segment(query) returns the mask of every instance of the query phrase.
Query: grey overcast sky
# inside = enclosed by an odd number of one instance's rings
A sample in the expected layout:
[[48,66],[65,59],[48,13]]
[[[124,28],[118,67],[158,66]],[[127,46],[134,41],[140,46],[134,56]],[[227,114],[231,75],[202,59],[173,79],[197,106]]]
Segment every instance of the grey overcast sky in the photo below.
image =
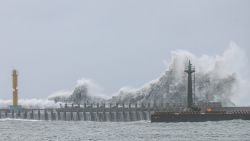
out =
[[137,87],[151,80],[156,78],[164,71],[165,67],[162,61],[170,59],[170,51],[177,49],[183,49],[198,55],[204,54],[213,55],[222,53],[228,46],[230,41],[234,41],[249,54],[250,52],[250,0],[244,0],[128,0],[20,0],[0,0],[0,99],[11,99],[11,70],[14,68],[18,69],[20,76],[20,84],[19,86],[21,98],[45,98],[55,91],[73,88],[77,80],[83,78],[91,78],[104,88],[105,93],[113,93],[123,86]]

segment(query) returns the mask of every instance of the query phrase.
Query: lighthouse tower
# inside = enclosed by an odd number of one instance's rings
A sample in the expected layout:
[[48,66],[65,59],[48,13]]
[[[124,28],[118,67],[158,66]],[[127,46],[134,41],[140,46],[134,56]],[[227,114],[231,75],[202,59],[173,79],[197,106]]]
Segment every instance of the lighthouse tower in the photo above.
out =
[[13,106],[18,106],[18,79],[17,70],[13,70],[12,79],[14,80],[12,80],[13,94]]
[[17,70],[14,69],[12,73],[12,88],[13,94],[13,98],[12,102],[13,100],[13,105],[10,106],[10,111],[13,112],[17,112],[22,110],[22,108],[19,104],[18,106],[18,77]]
[[193,88],[192,83],[193,85],[192,78],[192,73],[195,73],[195,69],[193,68],[191,63],[189,59],[188,65],[185,71],[188,75],[188,92],[187,90],[188,94],[187,92],[188,95],[187,100],[188,104],[188,108],[192,108],[194,106],[193,103]]

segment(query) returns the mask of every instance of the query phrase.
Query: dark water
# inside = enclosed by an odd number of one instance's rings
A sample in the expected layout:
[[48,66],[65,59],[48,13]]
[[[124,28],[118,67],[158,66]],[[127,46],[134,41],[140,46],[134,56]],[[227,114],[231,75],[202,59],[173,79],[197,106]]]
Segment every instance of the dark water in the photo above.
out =
[[149,121],[129,122],[90,122],[82,121],[78,122],[68,121],[38,121],[20,120],[2,119],[0,122],[0,141],[5,141],[74,141],[91,140],[96,141],[100,140],[113,141],[150,141],[154,140],[158,141],[164,141],[169,140],[173,141],[180,140],[187,141],[191,140],[208,141],[214,140],[223,141],[250,141],[250,121],[235,120],[231,121],[210,122],[192,123],[150,123]]

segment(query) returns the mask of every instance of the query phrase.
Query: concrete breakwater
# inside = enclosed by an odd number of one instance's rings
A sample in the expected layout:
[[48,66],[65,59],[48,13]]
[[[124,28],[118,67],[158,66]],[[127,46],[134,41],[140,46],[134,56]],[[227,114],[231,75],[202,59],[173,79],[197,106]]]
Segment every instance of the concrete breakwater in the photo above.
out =
[[76,121],[118,121],[116,122],[123,121],[133,121],[146,120],[150,120],[152,114],[158,111],[177,111],[179,106],[170,106],[162,104],[161,106],[152,105],[148,104],[92,104],[76,105],[72,104],[68,105],[66,103],[63,107],[61,104],[60,108],[56,108],[50,109],[52,108],[42,109],[24,109],[13,111],[6,109],[0,109],[0,118],[26,119],[37,120],[53,120]]

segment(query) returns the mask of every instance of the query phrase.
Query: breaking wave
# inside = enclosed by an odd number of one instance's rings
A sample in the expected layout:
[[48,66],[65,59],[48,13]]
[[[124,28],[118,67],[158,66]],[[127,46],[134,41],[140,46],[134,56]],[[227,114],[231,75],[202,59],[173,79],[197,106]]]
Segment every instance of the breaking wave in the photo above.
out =
[[[60,102],[63,103],[74,103],[78,104],[85,103],[106,102],[133,103],[141,102],[154,103],[185,103],[187,95],[187,74],[183,73],[189,59],[195,67],[196,71],[195,94],[195,98],[197,102],[205,102],[209,101],[220,102],[225,106],[234,106],[232,105],[243,106],[250,105],[249,86],[249,60],[247,55],[243,49],[238,46],[233,42],[231,42],[228,48],[220,55],[211,56],[205,55],[198,56],[183,50],[178,50],[172,51],[170,60],[166,61],[166,71],[158,78],[146,84],[139,88],[122,87],[122,88],[112,96],[104,95],[102,88],[90,79],[82,79],[77,81],[77,84],[73,90],[65,90],[54,93],[45,100],[34,99],[20,100],[20,104],[26,107],[58,107]],[[12,101],[0,100],[0,107],[10,105]]]
[[182,50],[172,51],[171,54],[171,59],[167,65],[167,70],[162,76],[138,89],[130,89],[126,87],[121,89],[116,96],[112,98],[112,101],[123,102],[130,102],[134,103],[139,102],[162,103],[186,103],[187,92],[187,76],[184,72],[185,67],[189,59],[195,65],[196,69],[196,76],[195,89],[196,101],[201,102],[206,102],[210,101],[217,102],[222,102],[223,106],[244,105],[250,105],[250,97],[248,96],[249,88],[246,84],[249,84],[248,75],[249,73],[248,58],[244,50],[236,45],[234,42],[230,42],[230,47],[223,52],[222,55],[211,56],[205,55],[197,56],[187,51]]
[[108,97],[104,94],[100,91],[102,91],[100,86],[93,82],[92,80],[88,79],[82,79],[77,81],[77,85],[75,86],[74,90],[70,91],[60,91],[56,93],[49,96],[49,100],[52,100],[56,102],[73,103],[77,104],[88,103],[97,103],[105,101]]

